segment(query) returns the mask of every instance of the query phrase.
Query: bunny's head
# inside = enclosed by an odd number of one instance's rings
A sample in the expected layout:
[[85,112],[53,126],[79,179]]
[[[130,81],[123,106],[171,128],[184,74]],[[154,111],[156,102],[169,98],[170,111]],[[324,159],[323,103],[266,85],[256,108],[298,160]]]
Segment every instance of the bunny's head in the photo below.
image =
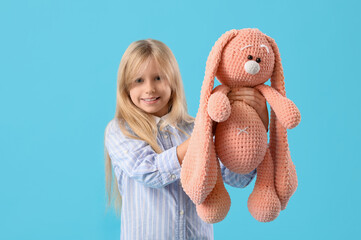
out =
[[223,34],[217,41],[213,47],[207,61],[205,77],[202,88],[201,98],[201,102],[206,103],[212,91],[215,77],[223,84],[231,88],[236,87],[253,87],[266,82],[271,77],[271,85],[283,95],[285,95],[284,86],[284,79],[280,56],[278,48],[274,40],[257,29],[242,29],[240,30],[230,30]]
[[267,36],[257,29],[244,29],[237,31],[233,39],[230,40],[224,48],[220,58],[220,62],[216,74],[216,76],[220,82],[230,87],[252,87],[266,82],[272,76],[275,59],[275,55]]

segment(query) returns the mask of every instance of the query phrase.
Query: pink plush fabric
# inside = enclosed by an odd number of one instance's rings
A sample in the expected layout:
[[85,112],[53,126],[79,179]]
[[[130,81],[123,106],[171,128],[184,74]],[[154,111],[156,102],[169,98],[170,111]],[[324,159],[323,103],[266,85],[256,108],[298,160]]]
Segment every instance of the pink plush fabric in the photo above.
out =
[[230,208],[231,200],[227,191],[224,185],[219,164],[218,161],[217,172],[217,179],[216,184],[212,191],[202,203],[202,204],[196,206],[197,212],[201,219],[208,223],[214,223],[223,220],[226,216]]
[[[278,48],[274,40],[256,29],[229,30],[219,38],[213,47],[207,61],[204,81],[202,86],[200,104],[188,150],[183,161],[181,173],[181,180],[184,190],[196,205],[199,216],[208,223],[214,223],[223,220],[229,211],[230,199],[222,181],[217,155],[225,166],[234,172],[244,174],[257,168],[257,178],[254,189],[248,200],[248,208],[253,217],[259,221],[266,222],[274,220],[286,206],[297,187],[297,175],[289,153],[286,128],[292,128],[298,125],[301,119],[299,111],[292,101],[286,98],[284,84],[284,77]],[[243,102],[236,101],[231,105],[227,97],[228,92],[239,87],[255,87],[263,94],[271,107],[270,141],[267,145],[267,134],[262,122],[255,110]],[[215,142],[213,142],[212,127],[214,122],[218,122],[215,135]],[[212,91],[215,76],[222,84]],[[263,84],[271,77],[271,87]]]

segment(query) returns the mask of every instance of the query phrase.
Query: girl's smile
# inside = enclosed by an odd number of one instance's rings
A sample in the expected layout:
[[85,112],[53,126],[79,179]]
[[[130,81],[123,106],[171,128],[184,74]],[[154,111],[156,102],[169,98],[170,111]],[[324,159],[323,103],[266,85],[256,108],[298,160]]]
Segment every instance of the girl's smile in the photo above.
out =
[[158,101],[160,97],[153,97],[155,98],[151,98],[141,99],[144,101],[148,104],[152,104],[157,102]]

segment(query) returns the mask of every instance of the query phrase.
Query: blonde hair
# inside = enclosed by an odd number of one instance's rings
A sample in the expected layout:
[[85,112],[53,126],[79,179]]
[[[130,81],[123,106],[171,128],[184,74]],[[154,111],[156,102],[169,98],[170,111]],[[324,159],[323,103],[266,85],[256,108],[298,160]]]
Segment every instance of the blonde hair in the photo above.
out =
[[[187,114],[187,107],[183,85],[177,61],[169,48],[163,43],[157,40],[151,39],[146,39],[133,42],[129,46],[123,55],[119,65],[117,81],[116,106],[115,118],[120,120],[119,126],[123,134],[128,137],[145,141],[158,153],[162,152],[161,147],[158,145],[156,137],[158,131],[156,123],[152,115],[145,112],[136,106],[131,100],[129,94],[129,89],[132,82],[137,76],[147,61],[151,58],[155,60],[161,72],[166,78],[171,88],[171,95],[168,106],[169,106],[167,120],[168,123],[163,122],[160,127],[161,131],[167,123],[174,125],[181,132],[188,135],[176,125],[183,121],[189,123],[193,122],[194,118]],[[111,161],[105,147],[105,169],[106,191],[108,199],[107,206],[111,206],[112,199],[114,202],[114,206],[118,217],[121,210],[121,197],[119,192],[117,180],[112,172]],[[127,123],[135,135],[128,131],[125,124]],[[111,183],[113,177],[113,185]]]

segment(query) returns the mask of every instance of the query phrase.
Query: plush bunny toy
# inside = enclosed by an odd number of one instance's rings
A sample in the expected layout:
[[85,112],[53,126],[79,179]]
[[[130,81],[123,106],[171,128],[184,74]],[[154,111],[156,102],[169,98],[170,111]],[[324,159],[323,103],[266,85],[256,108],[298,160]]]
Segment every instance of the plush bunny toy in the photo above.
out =
[[[205,76],[201,92],[200,104],[188,149],[182,164],[181,181],[184,190],[191,199],[197,206],[197,213],[205,222],[212,223],[218,222],[224,219],[230,208],[230,198],[223,184],[218,157],[227,168],[235,173],[246,174],[257,168],[257,178],[254,189],[248,200],[248,208],[252,216],[258,221],[267,222],[274,220],[286,206],[297,187],[297,178],[295,168],[290,157],[286,129],[291,129],[298,125],[301,119],[299,111],[293,102],[286,98],[282,65],[278,48],[274,40],[257,29],[243,29],[241,30],[231,30],[223,34],[214,45],[207,60]],[[231,105],[227,95],[230,91],[241,87],[253,87],[260,91],[271,106],[270,141],[267,145],[267,133],[261,120],[254,109],[242,101],[236,101]],[[218,122],[216,129],[214,143],[212,135],[212,129],[214,122]],[[222,84],[213,89],[215,76]],[[271,86],[263,84],[271,77]]]

